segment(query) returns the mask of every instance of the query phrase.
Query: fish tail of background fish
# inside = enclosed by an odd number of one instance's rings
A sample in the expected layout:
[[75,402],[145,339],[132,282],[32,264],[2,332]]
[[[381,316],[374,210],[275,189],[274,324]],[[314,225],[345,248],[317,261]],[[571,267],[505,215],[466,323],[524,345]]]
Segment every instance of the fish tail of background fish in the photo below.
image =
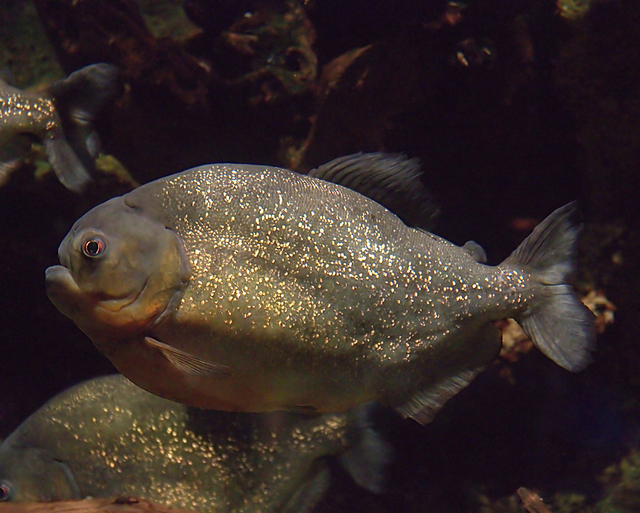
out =
[[117,89],[117,80],[118,72],[116,67],[105,63],[101,63],[88,66],[73,73],[68,77],[53,84],[51,90],[60,122],[48,132],[44,140],[45,150],[49,161],[60,182],[68,189],[79,192],[91,181],[95,168],[95,160],[99,151],[100,143],[93,124],[99,113],[108,101],[115,96]]
[[515,318],[536,347],[560,366],[574,372],[584,369],[592,360],[590,353],[595,347],[594,316],[581,302],[572,287],[566,283],[567,278],[574,270],[575,249],[580,226],[577,220],[578,215],[575,203],[571,203],[556,210],[540,223],[522,243],[499,267],[521,269],[526,268],[536,282],[534,286],[541,287],[529,309]]
[[[375,494],[383,493],[387,474],[388,464],[392,461],[393,450],[389,443],[384,440],[374,426],[374,413],[381,407],[376,401],[356,406],[347,412],[346,441],[346,448],[337,457],[338,462],[357,485]],[[314,508],[331,484],[331,474],[325,460],[317,460],[309,472],[305,482],[278,512],[285,513],[307,513],[315,510]]]
[[374,402],[359,405],[351,409],[348,414],[348,436],[349,448],[338,457],[339,462],[355,482],[363,488],[377,494],[382,493],[388,465],[391,461],[393,456],[391,447],[374,427],[373,420],[375,409],[380,407]]

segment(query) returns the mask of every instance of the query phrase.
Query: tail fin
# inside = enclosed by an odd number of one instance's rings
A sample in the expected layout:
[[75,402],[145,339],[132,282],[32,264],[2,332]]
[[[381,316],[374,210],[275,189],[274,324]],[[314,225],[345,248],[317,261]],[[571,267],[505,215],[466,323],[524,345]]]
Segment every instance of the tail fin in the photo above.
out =
[[348,436],[349,448],[338,457],[339,461],[342,466],[352,478],[355,483],[373,493],[382,493],[386,468],[392,458],[392,448],[374,428],[372,419],[373,411],[378,406],[374,403],[367,403],[354,407],[348,414]]
[[60,182],[68,189],[75,192],[81,192],[92,179],[94,164],[90,159],[83,163],[79,158],[77,152],[69,145],[61,130],[53,132],[53,130],[44,141],[45,149],[48,160]]
[[117,93],[117,67],[102,63],[88,66],[73,73],[66,78],[57,82],[50,88],[63,129],[51,133],[45,141],[45,147],[48,158],[57,176],[66,187],[77,192],[81,191],[90,180],[95,168],[94,161],[99,151],[99,138],[94,130],[93,123],[104,106]]
[[535,280],[544,286],[541,301],[520,317],[516,319],[536,347],[560,366],[574,372],[584,369],[592,360],[590,353],[595,347],[594,316],[580,301],[572,287],[565,283],[567,276],[574,268],[574,257],[577,238],[580,228],[577,218],[577,208],[574,202],[556,210],[537,226],[532,232],[501,266],[506,267],[517,267],[526,266]]

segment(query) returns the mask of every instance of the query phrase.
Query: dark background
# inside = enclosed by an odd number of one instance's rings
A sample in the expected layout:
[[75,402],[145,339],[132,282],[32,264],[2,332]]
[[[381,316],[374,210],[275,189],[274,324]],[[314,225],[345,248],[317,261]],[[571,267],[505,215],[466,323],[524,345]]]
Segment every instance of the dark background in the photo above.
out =
[[[336,466],[336,484],[317,511],[522,511],[513,495],[519,485],[538,490],[555,511],[637,511],[640,506],[640,483],[637,458],[640,377],[638,298],[640,243],[638,220],[638,173],[640,150],[640,9],[634,1],[593,1],[578,5],[569,2],[477,0],[461,8],[439,1],[236,1],[134,2],[130,0],[6,1],[0,16],[3,67],[11,69],[19,86],[43,84],[93,62],[111,62],[121,69],[121,90],[99,125],[105,152],[117,157],[140,184],[202,163],[227,161],[281,165],[303,172],[337,156],[359,151],[399,151],[423,160],[424,182],[441,206],[435,232],[460,245],[471,238],[482,244],[494,265],[507,256],[537,222],[560,205],[578,198],[585,219],[576,284],[579,291],[600,290],[616,305],[615,322],[600,335],[594,364],[578,375],[565,372],[533,350],[514,361],[499,360],[447,405],[432,424],[425,427],[382,413],[377,424],[397,452],[385,494],[379,497],[358,490]],[[90,207],[130,188],[123,175],[103,177],[81,198],[65,190],[51,173],[37,174],[38,158],[29,160],[0,191],[0,437],[6,437],[25,417],[58,391],[87,378],[114,371],[83,334],[47,300],[44,288],[44,268],[57,263],[56,248],[72,223]],[[245,37],[251,51],[227,37],[229,33]]]

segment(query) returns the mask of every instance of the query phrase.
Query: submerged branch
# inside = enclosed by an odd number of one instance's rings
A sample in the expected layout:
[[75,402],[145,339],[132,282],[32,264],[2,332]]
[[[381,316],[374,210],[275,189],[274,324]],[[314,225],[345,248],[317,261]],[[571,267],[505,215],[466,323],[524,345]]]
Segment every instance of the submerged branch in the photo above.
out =
[[173,508],[133,497],[122,496],[110,498],[46,502],[10,503],[0,504],[0,513],[198,513],[185,510]]

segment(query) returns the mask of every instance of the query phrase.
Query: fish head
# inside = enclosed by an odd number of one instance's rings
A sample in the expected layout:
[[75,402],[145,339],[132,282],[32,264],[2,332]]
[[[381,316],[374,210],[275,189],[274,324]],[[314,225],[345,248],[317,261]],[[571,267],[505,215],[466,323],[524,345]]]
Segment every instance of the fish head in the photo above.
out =
[[44,449],[11,444],[7,440],[0,450],[0,501],[9,502],[23,502],[80,499],[80,493],[72,473],[65,462],[56,458]]
[[58,254],[61,265],[51,267],[46,270],[47,294],[56,307],[65,315],[70,318],[102,349],[108,350],[105,344],[122,341],[140,334],[160,318],[176,308],[192,273],[180,238],[160,221],[141,208],[128,205],[120,196],[94,208],[77,221],[59,246]]

